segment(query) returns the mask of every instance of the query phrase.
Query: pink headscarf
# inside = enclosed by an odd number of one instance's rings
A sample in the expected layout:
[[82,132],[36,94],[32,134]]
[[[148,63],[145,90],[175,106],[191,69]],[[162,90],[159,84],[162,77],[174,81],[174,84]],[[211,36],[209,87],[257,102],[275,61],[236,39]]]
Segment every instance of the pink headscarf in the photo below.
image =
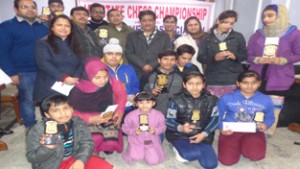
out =
[[76,87],[80,89],[82,92],[87,93],[92,93],[98,90],[99,88],[99,87],[93,84],[92,81],[92,80],[97,73],[101,70],[109,71],[108,68],[105,63],[99,60],[101,59],[94,57],[92,57],[88,59],[87,60],[84,67],[85,71],[85,74],[87,79],[81,79],[77,85],[76,83]]

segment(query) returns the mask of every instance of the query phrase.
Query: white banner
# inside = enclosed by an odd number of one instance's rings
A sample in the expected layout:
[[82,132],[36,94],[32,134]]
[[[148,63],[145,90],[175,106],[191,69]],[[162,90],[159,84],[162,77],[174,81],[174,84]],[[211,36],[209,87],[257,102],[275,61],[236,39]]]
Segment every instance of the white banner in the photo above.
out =
[[164,16],[169,15],[175,15],[178,19],[177,33],[183,33],[184,29],[184,22],[187,18],[191,16],[195,16],[199,18],[201,22],[203,30],[208,31],[213,24],[214,13],[215,7],[215,3],[192,0],[175,0],[177,1],[169,0],[163,0],[165,1],[159,0],[77,0],[77,6],[83,6],[89,9],[90,4],[95,3],[99,3],[105,6],[106,12],[110,9],[115,8],[119,9],[122,13],[124,17],[124,22],[128,25],[132,26],[136,30],[140,29],[140,25],[138,17],[139,12],[143,10],[151,10],[155,12],[157,17],[156,24],[159,30],[163,30],[163,20]]

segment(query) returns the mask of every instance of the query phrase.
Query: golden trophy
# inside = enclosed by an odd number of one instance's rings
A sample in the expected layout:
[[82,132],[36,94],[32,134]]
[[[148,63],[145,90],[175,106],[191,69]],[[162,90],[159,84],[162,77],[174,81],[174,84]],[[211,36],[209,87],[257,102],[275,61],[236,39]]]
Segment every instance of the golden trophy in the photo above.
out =
[[103,48],[107,43],[108,45],[108,30],[106,29],[100,29],[99,32],[98,37],[99,35],[99,44],[100,48]]
[[276,52],[278,47],[276,46],[278,45],[271,44],[267,44],[269,45],[265,45],[263,51],[263,56],[265,57],[272,58],[276,57]]
[[42,15],[47,15],[47,16],[51,14],[50,8],[48,7],[42,7]]
[[158,74],[156,78],[157,82],[157,86],[162,87],[162,89],[161,93],[167,93],[169,92],[167,88],[168,82],[168,75],[166,74]]
[[192,123],[191,124],[195,125],[195,129],[200,129],[202,128],[198,125],[201,124],[199,122],[201,117],[200,113],[202,112],[198,109],[194,109],[192,112],[192,116],[191,119]]
[[58,133],[57,122],[55,121],[48,121],[44,124],[46,125],[45,130],[45,134],[50,134],[52,135],[45,138],[45,143],[43,144],[47,145],[51,145],[58,144],[59,136],[56,134]]
[[258,124],[263,122],[264,120],[264,113],[262,112],[255,112],[254,121]]
[[139,128],[141,131],[145,131],[144,132],[149,130],[149,119],[147,114],[142,114],[140,115],[139,116]]

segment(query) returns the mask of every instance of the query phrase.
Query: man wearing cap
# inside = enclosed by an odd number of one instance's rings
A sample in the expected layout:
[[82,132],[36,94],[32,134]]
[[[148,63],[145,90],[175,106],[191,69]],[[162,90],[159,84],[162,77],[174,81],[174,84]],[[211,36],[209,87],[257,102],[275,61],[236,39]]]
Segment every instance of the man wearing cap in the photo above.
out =
[[31,0],[14,0],[14,8],[17,16],[12,19],[3,22],[0,26],[0,66],[6,74],[10,76],[13,83],[17,85],[19,93],[19,101],[20,113],[24,124],[26,128],[30,128],[36,123],[35,118],[35,103],[33,100],[34,85],[36,77],[36,64],[34,58],[34,54],[35,44],[36,40],[40,39],[48,34],[48,29],[46,25],[40,22],[37,18],[37,7],[35,2]]
[[[42,16],[41,14],[38,18],[43,22],[48,24],[52,18],[56,15],[58,15],[63,14],[64,8],[64,4],[62,0],[49,0],[48,2],[48,6],[50,11],[47,11],[47,8],[43,8]],[[47,13],[50,12],[49,14]]]
[[75,35],[79,41],[79,42],[81,46],[81,53],[84,55],[80,56],[84,59],[91,56],[96,56],[100,58],[102,54],[102,52],[99,45],[99,39],[97,35],[87,26],[89,13],[87,9],[81,6],[77,7],[75,7],[71,9],[70,18],[72,19],[74,27],[74,31]]

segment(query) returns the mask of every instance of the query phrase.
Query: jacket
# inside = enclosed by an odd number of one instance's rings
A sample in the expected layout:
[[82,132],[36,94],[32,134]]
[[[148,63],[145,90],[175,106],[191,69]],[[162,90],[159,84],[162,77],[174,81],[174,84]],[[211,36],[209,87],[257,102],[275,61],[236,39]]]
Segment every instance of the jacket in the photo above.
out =
[[203,40],[199,47],[198,61],[205,65],[206,65],[205,75],[206,79],[206,85],[235,85],[236,81],[239,74],[244,71],[242,64],[242,62],[246,60],[247,55],[246,44],[245,40],[242,34],[233,30],[232,30],[223,42],[226,42],[227,50],[231,52],[236,56],[236,60],[228,59],[223,60],[219,61],[215,61],[215,55],[220,52],[219,45],[221,42],[215,35],[212,30]]
[[[57,148],[50,149],[40,144],[39,141],[40,137],[44,134],[45,128],[45,122],[43,121],[33,126],[31,129],[30,129],[26,138],[26,154],[27,160],[32,164],[32,169],[58,169],[64,157],[64,146],[62,140],[59,144]],[[91,137],[89,130],[86,125],[81,119],[77,117],[72,117],[73,122],[74,142],[74,147],[72,156],[76,159],[79,159],[86,163],[92,154],[94,147],[94,143]]]
[[[218,113],[216,105],[218,98],[205,90],[201,92],[201,96],[197,98],[193,98],[189,92],[185,90],[170,100],[168,110],[167,117],[166,115],[167,121],[167,126],[166,137],[168,141],[172,142],[179,139],[188,139],[192,136],[204,132],[208,135],[202,142],[205,143],[212,144],[214,137],[214,132],[218,125],[219,118],[218,117]],[[187,122],[194,125],[199,128],[190,133],[184,133],[177,131],[177,127],[186,123]],[[196,121],[192,121],[193,111],[194,109],[200,110],[200,117],[199,115],[200,120]]]

